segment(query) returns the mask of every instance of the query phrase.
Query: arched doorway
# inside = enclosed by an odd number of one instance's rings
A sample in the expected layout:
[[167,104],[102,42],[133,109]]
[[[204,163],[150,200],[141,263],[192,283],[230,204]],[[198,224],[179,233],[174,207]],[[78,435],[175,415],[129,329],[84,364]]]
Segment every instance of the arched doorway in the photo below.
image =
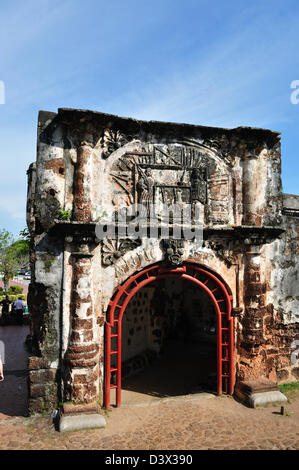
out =
[[[231,305],[232,297],[229,288],[219,275],[207,267],[191,263],[184,263],[183,267],[167,268],[160,262],[148,267],[133,275],[122,285],[118,286],[117,290],[109,304],[106,323],[105,342],[105,390],[104,405],[106,409],[110,409],[110,398],[111,390],[116,390],[116,407],[121,405],[121,381],[122,321],[127,305],[134,295],[143,287],[157,280],[174,277],[190,281],[203,290],[209,298],[213,305],[217,319],[217,394],[225,393],[232,394],[234,385],[233,360],[233,319],[231,315]],[[114,384],[111,379],[113,373],[116,379]]]

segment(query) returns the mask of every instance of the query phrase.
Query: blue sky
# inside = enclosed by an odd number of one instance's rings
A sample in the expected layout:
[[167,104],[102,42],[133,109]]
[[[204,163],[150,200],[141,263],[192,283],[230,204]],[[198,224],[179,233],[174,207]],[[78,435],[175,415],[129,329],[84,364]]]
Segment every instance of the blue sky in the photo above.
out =
[[0,228],[4,227],[16,234],[25,227],[26,171],[30,163],[35,160],[37,116],[39,109],[54,111],[59,107],[67,107],[89,109],[142,119],[166,120],[224,127],[249,126],[270,128],[282,132],[282,171],[284,192],[298,193],[299,105],[290,104],[291,82],[299,79],[299,0],[270,1],[190,0],[109,0],[2,0],[0,4],[0,79],[5,85],[6,102],[0,106]]

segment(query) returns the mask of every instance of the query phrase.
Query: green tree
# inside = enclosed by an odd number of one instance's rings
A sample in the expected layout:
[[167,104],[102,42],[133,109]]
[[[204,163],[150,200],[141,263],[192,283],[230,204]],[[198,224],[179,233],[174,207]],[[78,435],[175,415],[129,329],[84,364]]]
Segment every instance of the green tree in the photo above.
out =
[[4,288],[7,292],[9,285],[9,280],[13,277],[15,268],[16,267],[15,263],[12,258],[12,254],[10,248],[10,247],[14,241],[11,233],[4,229],[0,230],[0,268],[2,272],[3,280],[4,284]]
[[3,274],[3,281],[5,290],[7,291],[9,287],[9,280],[13,278],[17,270],[21,267],[28,265],[29,259],[29,239],[25,229],[20,234],[22,238],[15,241],[12,234],[3,228],[0,232],[0,270]]
[[26,241],[27,241],[28,245],[28,249],[29,251],[30,235],[28,228],[26,228],[21,231],[20,230],[19,236],[21,240]]
[[0,254],[4,248],[5,249],[8,246],[13,242],[13,237],[11,233],[4,229],[0,229]]
[[3,274],[3,279],[4,287],[5,291],[8,291],[9,285],[9,280],[13,278],[18,268],[19,264],[14,252],[11,248],[12,247],[7,247],[9,248],[5,249],[1,257],[1,267]]

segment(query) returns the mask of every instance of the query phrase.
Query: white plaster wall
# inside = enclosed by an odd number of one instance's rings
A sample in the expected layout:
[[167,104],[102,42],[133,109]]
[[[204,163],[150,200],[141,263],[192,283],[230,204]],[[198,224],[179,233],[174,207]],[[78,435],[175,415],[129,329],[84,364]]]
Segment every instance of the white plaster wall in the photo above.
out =
[[265,247],[265,251],[268,262],[268,277],[271,289],[268,294],[268,302],[273,304],[275,310],[283,314],[284,323],[289,324],[299,322],[299,257],[296,251],[297,247],[298,225],[295,218],[285,217],[285,221],[287,232],[282,236],[281,240],[277,240]]

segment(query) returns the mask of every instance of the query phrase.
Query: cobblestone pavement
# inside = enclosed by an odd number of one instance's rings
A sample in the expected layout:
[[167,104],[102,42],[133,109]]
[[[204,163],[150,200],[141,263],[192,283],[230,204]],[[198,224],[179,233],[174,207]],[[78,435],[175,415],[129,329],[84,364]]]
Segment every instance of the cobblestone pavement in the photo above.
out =
[[156,450],[227,449],[299,449],[299,396],[297,393],[285,407],[287,413],[284,417],[279,414],[280,407],[271,407],[260,409],[247,408],[230,397],[217,397],[201,399],[196,395],[187,398],[173,399],[166,399],[145,404],[123,406],[108,413],[106,429],[88,430],[65,433],[59,433],[55,431],[49,417],[32,417],[28,418],[14,417],[0,420],[0,449],[67,449]]

